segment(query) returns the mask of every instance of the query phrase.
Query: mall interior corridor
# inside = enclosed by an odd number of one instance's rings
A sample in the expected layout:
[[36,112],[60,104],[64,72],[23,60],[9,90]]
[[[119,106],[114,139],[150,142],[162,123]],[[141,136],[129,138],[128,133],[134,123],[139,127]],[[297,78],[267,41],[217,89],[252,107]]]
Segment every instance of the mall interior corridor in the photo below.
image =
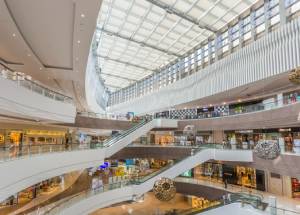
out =
[[234,215],[300,215],[300,0],[87,0],[0,0],[0,215]]

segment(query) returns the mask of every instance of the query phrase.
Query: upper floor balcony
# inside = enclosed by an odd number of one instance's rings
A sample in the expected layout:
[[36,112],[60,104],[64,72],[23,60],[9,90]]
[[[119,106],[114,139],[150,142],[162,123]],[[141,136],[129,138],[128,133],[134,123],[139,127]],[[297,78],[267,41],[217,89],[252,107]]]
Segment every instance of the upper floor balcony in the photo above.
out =
[[31,77],[19,73],[13,72],[7,69],[1,69],[0,74],[0,83],[1,88],[0,93],[0,113],[3,115],[23,118],[28,119],[33,119],[37,121],[65,122],[72,123],[74,122],[76,114],[76,108],[73,103],[72,98],[69,97],[49,89],[38,83],[32,80],[31,81]]
[[131,111],[140,114],[174,107],[205,98],[243,86],[280,75],[293,69],[300,65],[298,48],[299,34],[299,21],[296,17],[299,15],[300,3],[297,1],[290,2],[284,1],[267,1],[248,11],[245,15],[240,17],[233,23],[225,27],[223,31],[199,46],[177,61],[165,67],[161,70],[132,85],[114,92],[110,95],[109,108],[110,112],[127,112]]

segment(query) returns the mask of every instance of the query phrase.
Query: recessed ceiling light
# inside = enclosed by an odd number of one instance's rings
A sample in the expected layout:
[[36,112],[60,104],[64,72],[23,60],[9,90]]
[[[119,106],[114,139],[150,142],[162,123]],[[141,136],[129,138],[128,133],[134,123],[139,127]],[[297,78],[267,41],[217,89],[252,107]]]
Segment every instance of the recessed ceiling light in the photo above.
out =
[[238,99],[238,102],[241,102],[241,99]]
[[32,55],[28,53],[27,56],[30,57]]
[[14,33],[11,35],[14,37],[16,37],[16,34]]
[[38,68],[41,70],[42,70],[42,67]]
[[208,105],[211,107],[212,107],[212,104]]
[[76,61],[80,60],[78,59],[80,58],[76,57]]
[[85,16],[85,14],[81,14],[81,18],[84,18]]
[[77,42],[79,45],[81,41],[79,40]]
[[227,102],[223,102],[223,105],[227,104],[225,103]]

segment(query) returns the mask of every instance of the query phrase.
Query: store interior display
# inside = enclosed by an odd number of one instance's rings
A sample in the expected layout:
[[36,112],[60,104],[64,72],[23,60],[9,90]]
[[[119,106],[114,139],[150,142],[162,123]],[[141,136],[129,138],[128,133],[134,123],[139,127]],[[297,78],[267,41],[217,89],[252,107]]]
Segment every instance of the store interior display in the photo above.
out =
[[204,179],[208,180],[222,183],[223,181],[223,165],[219,163],[216,163],[206,162],[202,164],[201,164],[194,168],[194,172],[193,170],[195,180],[196,179]]
[[252,188],[256,189],[256,172],[254,168],[238,166],[236,167],[237,177],[238,179],[237,184],[245,187]]
[[192,204],[192,208],[200,209],[200,210],[215,206],[219,205],[220,204],[222,203],[218,201],[211,201],[207,199],[200,197],[198,197],[192,196],[191,202]]
[[300,181],[296,178],[291,178],[292,190],[292,197],[295,198],[300,199]]
[[265,190],[265,175],[264,171],[248,167],[240,166],[232,166],[220,163],[208,162],[199,165],[193,168],[193,178],[201,180],[205,180],[224,184],[225,180],[229,184],[237,185],[250,188],[257,189],[263,191]]

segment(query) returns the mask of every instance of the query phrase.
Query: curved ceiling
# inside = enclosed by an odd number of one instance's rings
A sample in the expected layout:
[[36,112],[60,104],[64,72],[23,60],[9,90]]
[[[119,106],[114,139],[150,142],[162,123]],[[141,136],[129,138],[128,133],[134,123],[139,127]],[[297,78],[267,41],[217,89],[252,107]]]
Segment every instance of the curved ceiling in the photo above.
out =
[[42,0],[38,1],[34,0],[0,0],[0,63],[14,71],[21,72],[31,76],[35,80],[48,87],[69,96],[73,97],[76,105],[79,110],[84,110],[88,108],[85,97],[85,74],[87,61],[91,43],[95,29],[98,16],[102,0]]
[[235,1],[229,0],[104,0],[101,9],[98,22],[98,30],[97,34],[99,42],[98,51],[100,66],[102,70],[102,76],[107,86],[112,90],[125,87],[134,82],[141,79],[157,70],[183,55],[194,47],[202,42],[226,25],[244,11],[254,4],[258,0],[239,0]]

